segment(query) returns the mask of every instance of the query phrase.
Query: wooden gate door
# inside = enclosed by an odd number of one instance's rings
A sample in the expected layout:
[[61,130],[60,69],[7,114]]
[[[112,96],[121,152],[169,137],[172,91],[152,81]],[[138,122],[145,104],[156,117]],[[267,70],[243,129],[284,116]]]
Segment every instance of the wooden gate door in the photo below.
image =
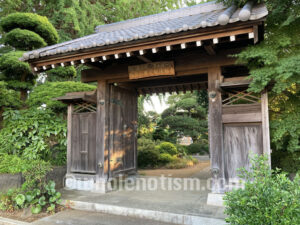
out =
[[110,177],[113,177],[119,174],[123,174],[131,172],[136,172],[137,146],[137,94],[134,90],[130,90],[118,87],[111,85],[110,87],[109,122],[109,155]]
[[[239,174],[237,170],[240,168],[246,168],[248,171],[250,167],[250,152],[260,155],[263,154],[263,144],[262,121],[262,112],[261,108],[260,97],[245,91],[232,91],[229,96],[223,100],[222,113],[222,117],[224,136],[224,174],[229,191],[238,184],[240,179],[238,175]],[[242,104],[238,104],[241,102],[242,100]]]
[[239,179],[237,169],[244,167],[248,170],[250,167],[249,154],[251,152],[255,154],[262,154],[262,131],[261,124],[224,124],[224,142],[225,172],[225,176],[229,183],[234,183]]
[[[71,166],[70,170],[74,173],[85,173],[96,174],[96,112],[86,112],[86,109],[90,109],[85,104],[84,112],[79,112],[75,110],[72,114],[72,134],[71,139],[72,143],[71,158]],[[92,107],[91,109],[96,109]]]

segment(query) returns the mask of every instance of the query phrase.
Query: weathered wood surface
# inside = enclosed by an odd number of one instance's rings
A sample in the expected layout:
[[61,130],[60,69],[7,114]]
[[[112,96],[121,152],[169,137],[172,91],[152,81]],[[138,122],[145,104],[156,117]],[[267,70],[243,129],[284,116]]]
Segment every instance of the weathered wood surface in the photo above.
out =
[[221,92],[217,89],[216,85],[216,81],[220,81],[221,77],[221,67],[213,67],[209,68],[208,75],[208,89],[209,95],[214,92],[216,94],[215,98],[209,97],[209,141],[211,162],[211,166],[213,178],[212,183],[212,193],[223,193],[225,188],[224,179],[224,169],[223,136],[222,113],[222,103]]
[[110,86],[110,94],[109,113],[110,117],[109,122],[109,147],[110,155],[109,159],[110,163],[110,176],[114,177],[118,174],[131,170],[136,170],[137,144],[137,138],[136,134],[137,130],[137,93],[133,91],[111,85]]
[[72,123],[72,118],[73,106],[71,103],[69,106],[68,104],[67,121],[67,173],[69,173],[71,172],[71,168],[72,146],[72,128],[73,130]]
[[109,172],[108,155],[108,134],[107,136],[108,128],[108,119],[109,93],[108,84],[104,81],[99,80],[101,81],[98,81],[97,94],[97,108],[96,131],[96,148],[97,170],[97,174],[102,178],[107,178],[108,172]]
[[138,65],[128,66],[129,79],[133,80],[134,79],[138,79],[152,77],[170,75],[175,75],[174,61],[163,61],[161,62],[154,62],[143,64]]
[[261,112],[254,112],[256,113],[251,113],[233,114],[223,114],[222,117],[222,121],[224,124],[229,123],[241,123],[246,122],[244,123],[251,122],[261,122],[262,120],[262,116]]
[[[207,56],[206,54],[200,53],[199,49],[194,53],[185,54],[174,57],[175,71],[175,76],[182,76],[198,74],[204,74],[208,72],[208,68],[217,66],[234,65],[236,61],[236,59],[227,55],[239,53],[242,50],[239,48],[237,49],[233,49],[220,51],[217,55],[213,56]],[[81,82],[94,82],[98,80],[107,80],[109,83],[130,81],[129,76],[128,69],[128,65],[121,65],[117,66],[113,65],[112,66],[108,66],[104,69],[90,69],[82,71]],[[152,79],[158,79],[156,77]]]
[[72,115],[72,135],[71,142],[72,140],[71,159],[71,172],[86,173],[96,173],[96,113],[87,112],[89,113],[77,113]]
[[269,159],[269,164],[271,167],[271,153],[270,140],[269,121],[268,101],[268,95],[267,90],[265,90],[262,92],[261,99],[262,118],[262,126],[263,144],[262,142],[263,148],[263,152]]
[[257,103],[253,104],[245,104],[227,105],[223,105],[222,110],[222,114],[235,114],[252,113],[260,113],[261,111],[261,105],[260,103]]
[[237,169],[244,167],[247,169],[250,169],[249,154],[251,151],[255,154],[262,154],[262,129],[261,124],[241,124],[237,125],[233,124],[225,124],[224,127],[224,153],[225,173],[225,177],[228,184],[233,180],[238,179],[238,174]]

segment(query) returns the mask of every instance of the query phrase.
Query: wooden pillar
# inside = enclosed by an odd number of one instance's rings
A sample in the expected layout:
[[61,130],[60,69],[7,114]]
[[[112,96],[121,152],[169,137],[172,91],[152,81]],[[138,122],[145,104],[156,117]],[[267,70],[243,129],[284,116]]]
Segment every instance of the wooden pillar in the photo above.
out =
[[108,130],[108,116],[107,112],[109,103],[108,92],[108,85],[106,81],[104,80],[99,80],[98,82],[97,93],[97,117],[96,122],[97,120],[96,129],[96,157],[98,161],[97,162],[97,173],[99,176],[99,178],[107,178],[108,170],[108,160],[105,160],[108,154],[107,144]]
[[225,187],[224,164],[223,139],[222,111],[222,100],[221,93],[217,85],[221,78],[221,67],[211,67],[208,71],[208,85],[209,107],[209,135],[210,157],[211,162],[212,182],[212,193],[224,193]]
[[71,152],[72,146],[71,148],[72,142],[72,117],[73,107],[74,109],[73,104],[69,104],[68,106],[67,119],[67,173],[69,174],[71,171]]
[[263,154],[267,156],[269,160],[268,160],[270,167],[271,165],[271,156],[270,139],[269,124],[269,120],[268,101],[268,95],[267,90],[264,90],[261,95],[261,102],[262,120],[262,125],[263,143]]

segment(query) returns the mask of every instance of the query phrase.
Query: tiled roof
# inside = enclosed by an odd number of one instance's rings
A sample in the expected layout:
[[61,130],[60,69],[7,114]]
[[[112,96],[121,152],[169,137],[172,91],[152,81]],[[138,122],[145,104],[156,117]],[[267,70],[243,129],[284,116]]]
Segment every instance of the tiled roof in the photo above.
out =
[[117,44],[121,42],[125,42],[173,33],[221,25],[225,25],[229,23],[234,23],[240,21],[257,20],[265,17],[268,13],[267,9],[264,4],[260,4],[254,6],[252,2],[248,2],[243,8],[238,8],[234,6],[227,8],[221,3],[217,3],[215,1],[206,3],[162,13],[138,18],[110,24],[97,26],[94,34],[80,38],[47,47],[24,53],[22,60],[26,61],[30,59],[35,59],[70,52],[75,52],[82,49],[88,49],[101,46]]

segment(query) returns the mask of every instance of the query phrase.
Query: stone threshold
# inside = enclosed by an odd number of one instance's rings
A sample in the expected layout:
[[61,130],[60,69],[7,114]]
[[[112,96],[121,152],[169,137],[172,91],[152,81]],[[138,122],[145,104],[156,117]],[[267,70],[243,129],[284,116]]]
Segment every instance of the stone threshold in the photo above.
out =
[[70,200],[63,200],[62,203],[65,206],[74,209],[87,211],[104,213],[109,214],[123,216],[129,216],[143,219],[147,219],[154,220],[162,222],[187,225],[213,225],[211,224],[218,225],[225,225],[226,223],[224,220],[199,216],[190,215],[184,214],[180,214],[167,212],[143,209],[124,207],[113,205],[104,204],[87,202]]

